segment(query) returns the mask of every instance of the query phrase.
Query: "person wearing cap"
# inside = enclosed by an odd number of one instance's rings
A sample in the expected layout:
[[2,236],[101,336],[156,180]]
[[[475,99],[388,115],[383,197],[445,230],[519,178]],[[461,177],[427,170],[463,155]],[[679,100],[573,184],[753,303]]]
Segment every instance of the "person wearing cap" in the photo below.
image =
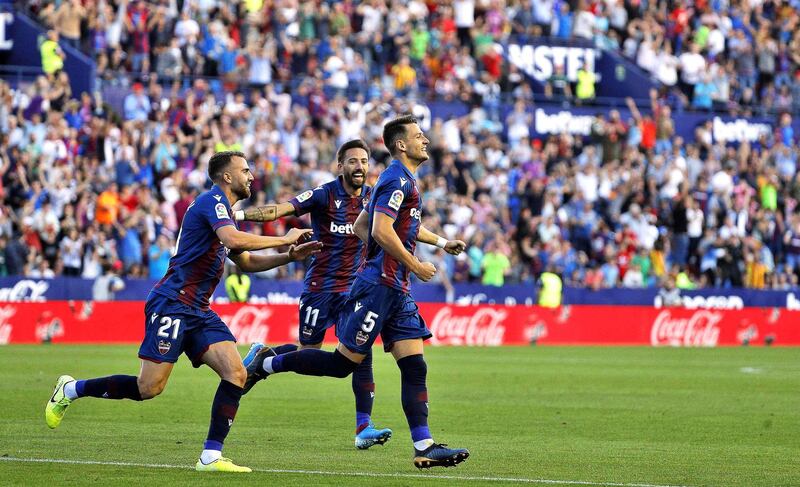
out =
[[132,92],[125,97],[124,102],[124,115],[126,121],[132,120],[135,121],[147,121],[151,106],[149,98],[143,93],[143,85],[139,82],[134,82],[132,88]]

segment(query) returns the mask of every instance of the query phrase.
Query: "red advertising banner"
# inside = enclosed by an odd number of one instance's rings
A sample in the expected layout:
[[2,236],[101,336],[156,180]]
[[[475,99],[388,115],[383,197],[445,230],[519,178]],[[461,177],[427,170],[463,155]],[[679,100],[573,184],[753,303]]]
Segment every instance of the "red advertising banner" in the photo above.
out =
[[[459,306],[420,302],[420,310],[434,336],[430,341],[431,345],[493,346],[538,344],[547,345],[632,345],[713,347],[751,344],[800,345],[800,312],[771,308],[749,308],[732,310],[574,305],[553,309],[530,306],[493,306],[489,305]],[[17,343],[139,343],[144,333],[144,302],[116,302],[104,303],[55,301],[43,303],[0,303],[0,344]],[[297,341],[298,317],[296,305],[227,304],[213,306],[241,343],[254,342],[282,343]],[[326,342],[335,343],[336,337],[330,332]]]

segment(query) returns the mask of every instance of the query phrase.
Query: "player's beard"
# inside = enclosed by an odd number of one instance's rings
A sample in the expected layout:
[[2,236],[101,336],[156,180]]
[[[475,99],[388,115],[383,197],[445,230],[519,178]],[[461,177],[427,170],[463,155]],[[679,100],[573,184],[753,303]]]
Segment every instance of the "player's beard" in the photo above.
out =
[[249,199],[251,195],[251,191],[249,185],[245,182],[241,187],[233,189],[235,194],[239,200],[244,200]]
[[358,171],[354,171],[353,173],[344,173],[344,178],[348,185],[353,188],[356,189],[362,188],[366,181],[366,172],[361,172],[362,175],[358,183],[354,181],[354,173]]

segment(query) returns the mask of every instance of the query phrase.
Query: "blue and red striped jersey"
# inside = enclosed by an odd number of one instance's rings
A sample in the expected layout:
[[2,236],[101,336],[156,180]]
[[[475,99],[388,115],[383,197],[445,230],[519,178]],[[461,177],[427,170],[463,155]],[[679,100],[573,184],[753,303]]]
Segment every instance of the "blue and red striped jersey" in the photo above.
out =
[[375,186],[368,206],[369,218],[369,236],[366,259],[359,276],[372,283],[381,283],[406,293],[410,291],[409,270],[396,259],[387,254],[371,236],[375,213],[383,213],[394,219],[393,227],[404,246],[410,253],[414,253],[421,222],[421,196],[414,176],[400,161],[394,160],[383,172]]
[[347,292],[364,258],[364,243],[354,234],[353,227],[356,219],[370,198],[371,187],[364,185],[360,196],[350,196],[343,187],[342,176],[315,189],[306,191],[290,200],[298,216],[310,213],[314,239],[323,243],[322,251],[313,257],[305,278],[305,290],[309,292]]
[[151,291],[182,302],[187,305],[205,310],[209,308],[210,299],[223,274],[225,260],[228,252],[215,233],[218,228],[228,225],[236,226],[228,199],[221,189],[215,185],[208,191],[199,195],[189,207],[183,219],[176,243],[176,253],[170,260],[167,272]]

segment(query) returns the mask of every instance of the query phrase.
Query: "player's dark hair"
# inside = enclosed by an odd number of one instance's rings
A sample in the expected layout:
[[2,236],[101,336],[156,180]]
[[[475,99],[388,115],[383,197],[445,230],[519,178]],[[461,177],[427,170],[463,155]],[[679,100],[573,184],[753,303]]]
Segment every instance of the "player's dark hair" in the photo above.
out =
[[406,135],[406,125],[415,124],[419,121],[412,115],[408,114],[394,119],[385,124],[383,131],[383,140],[386,147],[392,155],[396,155],[396,142]]
[[223,152],[218,152],[211,156],[208,166],[208,176],[212,181],[217,182],[224,172],[230,163],[233,157],[237,157],[246,158],[244,153],[239,151],[221,151]]
[[360,148],[365,150],[369,159],[370,155],[370,150],[367,144],[363,140],[359,139],[353,139],[343,144],[339,149],[337,153],[337,160],[340,165],[344,162],[346,152],[351,149]]

